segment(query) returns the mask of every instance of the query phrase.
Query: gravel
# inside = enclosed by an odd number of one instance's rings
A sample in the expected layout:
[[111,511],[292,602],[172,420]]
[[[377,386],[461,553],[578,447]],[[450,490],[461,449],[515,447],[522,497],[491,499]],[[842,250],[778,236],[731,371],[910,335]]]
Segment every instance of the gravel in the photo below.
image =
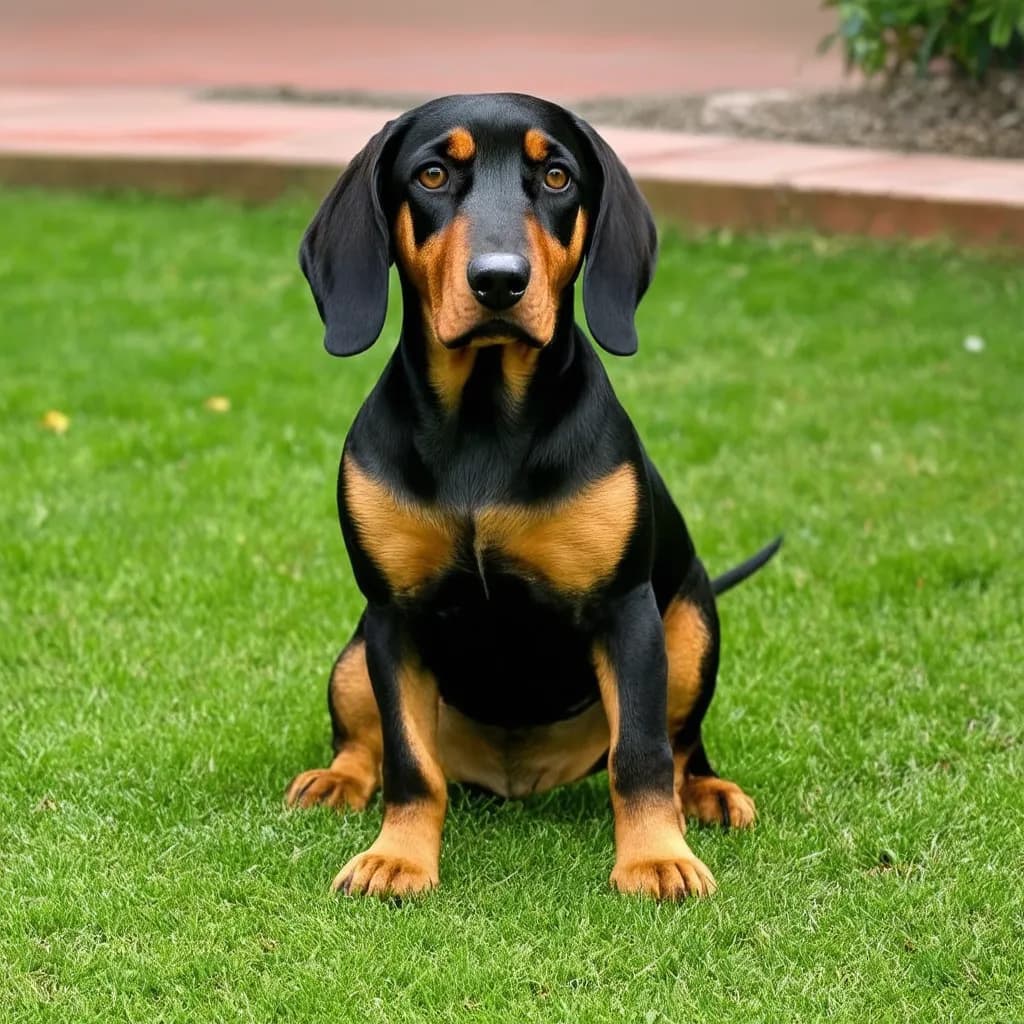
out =
[[653,127],[685,131],[846,146],[1004,158],[1024,158],[1024,74],[1003,74],[979,85],[949,76],[920,79],[909,76],[888,84],[811,93],[772,92],[727,92],[696,96],[628,98],[581,102],[575,106],[582,116],[599,123]]

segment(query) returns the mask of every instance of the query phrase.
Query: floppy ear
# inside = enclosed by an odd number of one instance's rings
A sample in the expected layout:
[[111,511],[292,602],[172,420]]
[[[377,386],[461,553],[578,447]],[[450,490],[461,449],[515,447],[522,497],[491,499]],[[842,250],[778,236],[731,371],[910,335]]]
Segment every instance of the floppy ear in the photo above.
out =
[[394,135],[397,122],[393,121],[384,126],[353,159],[322,203],[304,234],[299,253],[300,264],[309,284],[325,327],[324,345],[333,356],[357,355],[371,346],[381,332],[386,315],[390,258],[389,231],[382,203],[380,169],[385,149]]
[[638,342],[634,319],[636,309],[652,278],[657,256],[657,233],[650,209],[626,168],[605,140],[587,122],[577,119],[576,124],[591,149],[601,180],[596,219],[593,223],[583,280],[585,315],[592,335],[605,350],[616,355],[633,355],[637,350]]

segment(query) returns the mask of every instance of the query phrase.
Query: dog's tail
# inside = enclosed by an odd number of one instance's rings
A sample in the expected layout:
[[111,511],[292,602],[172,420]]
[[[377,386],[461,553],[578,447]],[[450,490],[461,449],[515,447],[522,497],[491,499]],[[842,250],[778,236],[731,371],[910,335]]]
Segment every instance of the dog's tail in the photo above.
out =
[[783,536],[781,534],[750,558],[713,579],[711,585],[713,594],[720,595],[743,581],[760,569],[774,556],[783,543]]

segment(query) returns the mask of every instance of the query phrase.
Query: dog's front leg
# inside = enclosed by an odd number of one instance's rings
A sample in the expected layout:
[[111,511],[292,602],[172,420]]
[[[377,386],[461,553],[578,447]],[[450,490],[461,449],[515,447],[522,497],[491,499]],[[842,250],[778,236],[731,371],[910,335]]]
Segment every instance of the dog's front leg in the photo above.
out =
[[369,606],[365,622],[367,666],[380,714],[383,737],[383,779],[384,817],[380,833],[371,847],[348,862],[333,881],[334,889],[346,892],[398,897],[420,893],[438,885],[441,838],[447,798],[445,778],[437,752],[438,689],[433,675],[426,669],[404,635],[396,612],[387,606]]
[[715,881],[706,866],[694,856],[684,837],[685,826],[674,799],[673,760],[666,727],[667,666],[664,631],[651,586],[645,583],[613,601],[609,622],[594,645],[594,664],[610,731],[609,777],[615,824],[616,859],[610,882],[620,891],[645,894],[660,899],[680,899],[687,895],[707,895],[715,890]]

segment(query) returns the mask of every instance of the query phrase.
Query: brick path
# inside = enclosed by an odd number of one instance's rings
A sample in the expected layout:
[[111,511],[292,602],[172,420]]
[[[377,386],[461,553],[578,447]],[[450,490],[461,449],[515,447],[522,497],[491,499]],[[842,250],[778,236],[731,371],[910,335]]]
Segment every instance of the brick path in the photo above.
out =
[[370,4],[353,0],[183,0],[161,4],[138,0],[0,0],[0,84],[26,86],[280,85],[426,93],[518,90],[563,99],[600,95],[724,88],[758,88],[834,82],[839,78],[838,58],[817,59],[814,47],[834,19],[818,10],[817,0],[633,0],[628,4],[606,0],[518,0],[514,8],[473,0],[448,0],[442,9],[414,0]]

